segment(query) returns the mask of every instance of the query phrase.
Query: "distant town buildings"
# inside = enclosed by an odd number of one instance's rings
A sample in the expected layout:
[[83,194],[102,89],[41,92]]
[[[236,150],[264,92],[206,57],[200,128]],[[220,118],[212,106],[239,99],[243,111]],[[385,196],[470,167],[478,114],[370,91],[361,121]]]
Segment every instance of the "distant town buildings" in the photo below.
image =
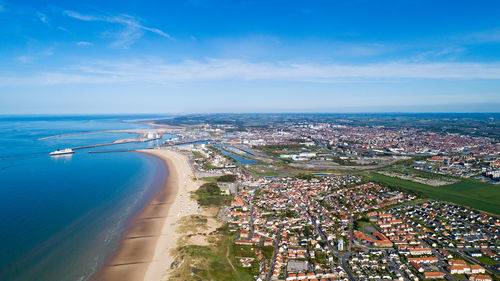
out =
[[[474,177],[493,182],[499,178],[500,158],[500,145],[490,138],[431,132],[423,129],[368,127],[321,123],[294,122],[272,126],[237,130],[227,125],[206,125],[201,128],[202,134],[209,133],[213,142],[195,145],[187,144],[184,149],[192,151],[194,165],[199,175],[237,174],[237,183],[218,183],[222,195],[233,197],[223,218],[234,238],[234,246],[241,250],[240,265],[251,270],[257,280],[422,280],[430,279],[447,280],[493,280],[500,263],[500,218],[463,207],[442,202],[417,200],[417,196],[349,174],[339,176],[321,175],[315,177],[251,176],[243,170],[244,164],[221,154],[215,143],[222,143],[233,153],[244,156],[247,150],[262,163],[290,165],[294,167],[322,167],[326,165],[357,167],[382,165],[403,160],[407,162],[404,170],[378,171],[386,175],[438,187],[456,182],[461,177]],[[182,139],[196,139],[192,134]]]

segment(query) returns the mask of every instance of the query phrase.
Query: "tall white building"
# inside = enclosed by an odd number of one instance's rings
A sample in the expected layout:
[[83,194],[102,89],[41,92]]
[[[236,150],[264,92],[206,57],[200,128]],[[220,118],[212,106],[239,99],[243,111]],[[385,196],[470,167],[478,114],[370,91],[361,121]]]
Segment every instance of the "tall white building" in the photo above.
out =
[[343,251],[344,249],[344,242],[342,238],[341,237],[338,241],[338,249],[339,251]]

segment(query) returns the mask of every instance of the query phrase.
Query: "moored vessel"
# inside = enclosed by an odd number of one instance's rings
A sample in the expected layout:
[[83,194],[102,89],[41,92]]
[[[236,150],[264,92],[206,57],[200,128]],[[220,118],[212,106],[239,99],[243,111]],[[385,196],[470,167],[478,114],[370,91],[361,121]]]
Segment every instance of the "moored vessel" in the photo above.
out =
[[66,149],[59,149],[55,151],[51,152],[50,153],[51,157],[52,156],[67,154],[72,154],[75,152],[72,149],[68,148]]

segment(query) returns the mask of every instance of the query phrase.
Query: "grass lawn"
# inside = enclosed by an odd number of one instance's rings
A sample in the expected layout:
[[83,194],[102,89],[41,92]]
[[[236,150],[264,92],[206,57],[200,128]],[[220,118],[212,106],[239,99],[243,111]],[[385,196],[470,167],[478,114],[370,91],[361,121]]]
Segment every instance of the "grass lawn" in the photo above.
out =
[[483,256],[481,257],[474,258],[478,261],[486,265],[495,265],[499,263],[489,257],[485,256]]
[[470,179],[466,179],[453,184],[436,187],[387,176],[372,172],[370,175],[370,180],[389,186],[400,188],[420,193],[429,198],[439,200],[446,201],[484,211],[496,215],[500,215],[500,187],[490,184],[477,181]]
[[196,159],[203,158],[202,154],[197,151],[192,151],[193,155],[194,158]]
[[209,162],[205,162],[203,166],[204,168],[208,170],[213,169],[221,169],[222,167],[215,166]]
[[234,255],[237,257],[254,257],[255,255],[255,250],[254,252],[255,246],[251,245],[242,245],[234,244],[233,247]]
[[214,176],[216,177],[207,177],[199,178],[202,180],[206,182],[215,182],[213,183],[217,182],[218,176]]
[[362,221],[358,221],[356,224],[356,230],[366,233],[370,233],[371,231],[369,230],[376,230],[376,228],[369,222]]
[[263,250],[263,254],[266,259],[271,260],[272,256],[274,252],[274,247],[270,246],[265,246],[267,247],[259,247]]
[[464,274],[452,274],[454,275],[450,275],[455,278],[467,280],[467,276]]

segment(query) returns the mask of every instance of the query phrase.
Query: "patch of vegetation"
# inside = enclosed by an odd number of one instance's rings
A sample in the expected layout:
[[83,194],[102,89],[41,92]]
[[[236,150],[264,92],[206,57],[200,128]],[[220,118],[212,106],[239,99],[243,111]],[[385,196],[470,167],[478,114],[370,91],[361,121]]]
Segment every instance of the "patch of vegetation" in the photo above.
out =
[[265,246],[267,247],[261,246],[263,247],[259,247],[263,252],[264,257],[269,260],[271,260],[272,257],[274,252],[274,247],[270,246]]
[[185,217],[181,218],[179,224],[179,230],[178,228],[179,233],[186,233],[190,232],[195,233],[205,228],[208,220],[206,216],[198,215],[191,215],[193,216]]
[[217,182],[218,177],[216,176],[212,177],[203,177],[202,180],[206,182]]
[[194,158],[197,159],[203,158],[202,154],[200,152],[196,151],[192,151],[193,155]]
[[364,231],[365,227],[370,226],[372,226],[369,220],[366,216],[363,216],[363,217],[354,221],[354,223],[353,228],[362,232]]
[[334,209],[327,201],[323,200],[318,200],[318,203],[323,207],[328,210],[329,210],[329,211]]
[[236,175],[230,174],[226,175],[224,175],[219,177],[217,180],[217,182],[228,182],[232,183],[236,182],[237,178]]
[[226,205],[231,202],[231,196],[220,195],[220,189],[215,182],[208,182],[200,186],[195,192],[198,202],[202,206],[217,206]]
[[304,145],[300,144],[281,144],[279,145],[267,145],[254,147],[254,149],[258,150],[272,157],[280,157],[281,154],[292,154],[299,153],[304,151],[308,151],[306,147]]
[[460,179],[459,177],[455,177],[451,175],[447,175],[429,172],[421,170],[408,167],[409,168],[403,168],[399,170],[397,168],[392,171],[401,173],[413,175],[420,177],[429,179],[442,180],[447,180]]
[[474,258],[478,261],[486,265],[497,265],[498,263],[498,262],[494,260],[487,256],[484,256],[480,257]]
[[293,218],[298,216],[297,212],[293,210],[288,209],[286,210],[285,211],[281,213],[280,217],[285,218]]
[[273,170],[268,167],[264,165],[254,165],[256,166],[246,167],[245,166],[245,170],[253,175],[257,177],[277,176],[281,175],[278,170]]
[[436,187],[387,176],[376,173],[370,173],[370,180],[382,185],[397,189],[403,190],[409,192],[433,199],[450,202],[480,210],[496,215],[500,215],[500,189],[494,185],[477,181],[470,179],[466,179],[453,184]]
[[[335,162],[340,165],[345,166],[360,166],[360,164],[353,161],[351,161],[347,159],[343,159],[339,157],[334,157],[333,156],[332,161]],[[374,165],[372,164],[370,163],[370,165]]]
[[172,272],[170,280],[216,280],[220,281],[245,280],[254,280],[253,275],[245,268],[238,266],[238,262],[235,257],[234,244],[233,242],[234,236],[229,233],[226,227],[220,227],[213,235],[215,245],[211,246],[185,245],[177,249],[176,260],[181,262],[179,267]]
[[221,169],[222,167],[215,166],[209,162],[205,162],[203,166],[203,168],[207,170],[214,169]]
[[233,247],[233,251],[235,255],[235,257],[250,257],[255,255],[254,248],[255,248],[254,245],[241,245],[235,244]]
[[316,176],[312,174],[307,174],[299,173],[301,174],[297,174],[296,177],[296,178],[304,180],[310,180],[316,178]]

